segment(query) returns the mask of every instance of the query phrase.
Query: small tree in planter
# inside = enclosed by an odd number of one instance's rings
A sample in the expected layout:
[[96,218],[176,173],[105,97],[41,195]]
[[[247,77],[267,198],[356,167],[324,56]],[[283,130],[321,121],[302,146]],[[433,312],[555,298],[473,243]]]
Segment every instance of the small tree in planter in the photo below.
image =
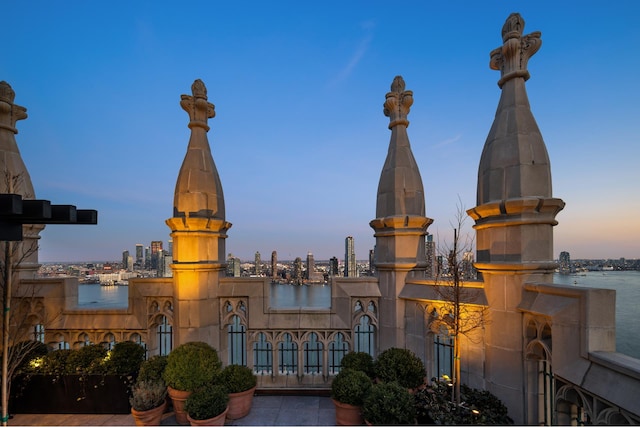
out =
[[194,391],[187,399],[185,405],[185,409],[187,413],[187,418],[191,425],[224,425],[226,413],[227,413],[229,397],[227,391],[224,386],[209,383]]
[[380,381],[385,382],[396,382],[400,385],[408,389],[416,389],[424,385],[425,381],[425,368],[423,362],[413,353],[409,349],[393,348],[389,348],[380,354],[374,363],[374,370],[376,378]]
[[414,397],[409,392],[407,388],[394,382],[374,384],[369,394],[365,399],[363,407],[363,414],[365,421],[373,425],[392,425],[415,424],[416,418],[416,411]]
[[165,369],[167,365],[167,356],[163,355],[155,355],[142,362],[139,372],[137,377],[138,381],[162,381],[163,384],[165,384],[164,380],[162,376]]
[[341,363],[341,368],[346,369],[352,369],[362,371],[371,378],[375,378],[374,367],[374,362],[373,357],[369,354],[365,352],[349,352],[342,358]]
[[218,380],[220,384],[225,386],[229,394],[229,409],[225,417],[232,420],[241,418],[247,415],[251,409],[253,397],[257,383],[257,379],[251,369],[245,366],[239,365],[228,365],[222,371]]
[[170,352],[167,358],[167,364],[162,376],[168,387],[168,393],[172,400],[177,423],[188,424],[184,406],[187,397],[195,390],[214,382],[221,370],[221,364],[216,349],[203,342],[188,342],[177,347]]
[[331,394],[336,410],[336,421],[337,425],[361,425],[364,420],[362,414],[362,408],[365,399],[370,392],[373,384],[369,376],[363,371],[346,368],[343,368],[336,376],[333,380],[331,386]]

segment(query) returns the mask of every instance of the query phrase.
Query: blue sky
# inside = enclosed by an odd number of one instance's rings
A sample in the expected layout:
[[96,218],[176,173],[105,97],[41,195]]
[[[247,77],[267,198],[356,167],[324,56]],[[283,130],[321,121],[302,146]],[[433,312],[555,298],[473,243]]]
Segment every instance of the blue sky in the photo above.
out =
[[529,62],[528,96],[551,157],[554,196],[567,202],[555,228],[554,256],[567,249],[574,258],[640,258],[640,197],[639,193],[640,77],[640,2],[630,1],[453,2],[409,1],[393,4],[387,1],[162,2],[156,1],[116,1],[8,2],[3,5],[3,58],[0,62],[0,79],[8,82],[16,92],[16,103],[28,108],[29,119],[18,122],[18,144],[39,198],[99,211],[98,226],[48,226],[41,235],[40,261],[117,260],[124,249],[133,252],[135,244],[170,239],[165,220],[172,215],[174,185],[189,140],[188,115],[179,107],[180,94],[189,94],[193,80],[203,79],[217,114],[210,122],[209,140],[225,192],[227,217],[231,224],[226,251],[247,260],[258,250],[266,260],[275,249],[281,259],[304,258],[310,250],[317,259],[344,258],[344,237],[354,235],[357,257],[364,260],[375,242],[369,221],[374,219],[377,185],[391,135],[381,108],[394,76],[402,75],[414,96],[408,135],[425,185],[427,216],[435,220],[428,231],[444,241],[460,200],[466,209],[475,206],[477,167],[499,98],[499,72],[489,69],[489,51],[501,45],[501,28],[510,12],[520,12],[526,23],[525,32],[542,31],[543,46]]

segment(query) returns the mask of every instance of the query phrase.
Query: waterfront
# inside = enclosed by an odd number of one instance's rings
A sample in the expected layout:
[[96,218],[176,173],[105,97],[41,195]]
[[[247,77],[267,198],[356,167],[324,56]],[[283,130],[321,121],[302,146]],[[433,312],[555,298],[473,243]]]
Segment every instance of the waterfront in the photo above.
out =
[[[593,271],[589,272],[567,275],[554,274],[554,283],[563,285],[592,287],[616,290],[616,335],[617,351],[640,359],[640,318],[639,314],[640,300],[640,271]],[[271,284],[271,306],[281,308],[297,308],[301,307],[325,309],[330,307],[331,286],[316,285],[302,286]],[[79,290],[79,305],[84,308],[126,308],[128,303],[128,287],[122,286],[80,285]]]

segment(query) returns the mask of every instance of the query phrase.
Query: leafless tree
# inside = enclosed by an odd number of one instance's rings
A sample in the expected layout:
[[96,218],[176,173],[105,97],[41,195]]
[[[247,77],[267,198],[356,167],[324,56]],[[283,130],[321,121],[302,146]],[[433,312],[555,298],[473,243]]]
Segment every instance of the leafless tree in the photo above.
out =
[[472,235],[463,233],[463,228],[467,217],[463,204],[459,202],[455,220],[451,223],[453,230],[453,239],[451,243],[442,245],[442,249],[438,251],[446,262],[446,266],[436,272],[436,291],[440,298],[438,305],[439,310],[431,323],[432,330],[437,333],[445,333],[452,337],[453,343],[453,357],[452,400],[459,405],[461,401],[460,395],[461,375],[461,339],[464,335],[471,342],[478,342],[478,330],[483,328],[488,322],[487,315],[488,308],[481,288],[476,280],[470,256],[472,252],[474,240]]

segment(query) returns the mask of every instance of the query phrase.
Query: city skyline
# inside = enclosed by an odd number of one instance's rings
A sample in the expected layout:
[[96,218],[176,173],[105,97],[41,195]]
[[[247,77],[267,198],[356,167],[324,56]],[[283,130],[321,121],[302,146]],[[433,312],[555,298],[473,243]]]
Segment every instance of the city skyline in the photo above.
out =
[[195,78],[203,79],[216,110],[208,137],[224,190],[229,230],[225,251],[246,260],[276,250],[280,259],[291,259],[312,252],[318,261],[344,254],[344,238],[354,236],[356,258],[365,260],[376,242],[368,222],[374,219],[377,187],[390,136],[381,107],[394,75],[402,75],[415,98],[409,117],[409,138],[423,179],[426,198],[426,216],[435,220],[428,230],[439,243],[448,238],[459,200],[467,210],[475,206],[478,161],[499,100],[498,72],[489,69],[489,52],[502,44],[499,29],[510,12],[520,12],[526,23],[524,33],[542,31],[542,49],[530,60],[527,87],[531,107],[549,151],[555,196],[567,202],[554,229],[554,257],[567,250],[574,259],[640,258],[640,225],[635,219],[640,203],[635,186],[640,177],[636,163],[640,150],[638,136],[640,55],[635,54],[640,37],[635,30],[640,4],[630,1],[607,4],[588,2],[501,4],[404,2],[397,11],[377,1],[317,4],[240,2],[232,4],[113,3],[106,6],[73,1],[65,7],[45,2],[12,3],[2,6],[9,16],[4,29],[12,36],[0,66],[0,79],[8,82],[16,93],[15,103],[27,108],[28,119],[17,122],[17,143],[32,179],[37,198],[98,210],[98,225],[70,228],[50,225],[41,233],[41,262],[110,260],[140,242],[169,241],[169,229],[163,222],[172,215],[173,190],[189,137],[188,117],[179,107],[180,94],[188,94]]

